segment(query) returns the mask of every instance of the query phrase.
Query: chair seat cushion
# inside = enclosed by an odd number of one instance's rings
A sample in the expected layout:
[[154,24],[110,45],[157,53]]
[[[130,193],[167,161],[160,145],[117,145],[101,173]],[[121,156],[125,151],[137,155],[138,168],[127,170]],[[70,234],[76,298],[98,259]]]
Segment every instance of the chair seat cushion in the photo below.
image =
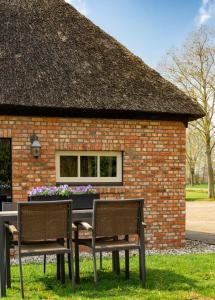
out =
[[[104,240],[100,239],[102,240],[96,240],[95,246],[95,250],[98,251],[108,251],[119,250],[132,249],[139,249],[139,244],[134,242],[130,242],[125,240],[115,240],[117,241],[111,240]],[[83,243],[81,244],[88,246],[88,247],[92,247],[92,241],[90,240],[83,240]]]
[[61,253],[65,253],[70,251],[68,248],[61,244],[60,243],[51,241],[52,242],[41,242],[25,244],[22,244],[21,249],[21,255],[39,255],[57,253],[58,251],[59,255]]

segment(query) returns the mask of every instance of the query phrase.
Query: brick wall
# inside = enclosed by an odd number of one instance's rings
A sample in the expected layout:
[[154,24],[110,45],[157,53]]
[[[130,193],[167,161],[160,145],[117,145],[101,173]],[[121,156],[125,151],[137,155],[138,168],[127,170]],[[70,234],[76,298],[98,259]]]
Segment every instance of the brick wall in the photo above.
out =
[[[185,127],[182,122],[172,121],[117,120],[91,119],[78,119],[0,116],[0,137],[12,138],[13,182],[13,201],[27,199],[27,193],[33,186],[46,185],[55,185],[55,150],[79,150],[124,151],[123,168],[123,186],[117,187],[98,187],[102,198],[120,198],[145,197],[145,218],[147,225],[147,233],[148,247],[155,248],[179,247],[183,245],[185,240]],[[42,146],[40,159],[36,159],[31,156],[30,137],[33,133],[37,135]]]

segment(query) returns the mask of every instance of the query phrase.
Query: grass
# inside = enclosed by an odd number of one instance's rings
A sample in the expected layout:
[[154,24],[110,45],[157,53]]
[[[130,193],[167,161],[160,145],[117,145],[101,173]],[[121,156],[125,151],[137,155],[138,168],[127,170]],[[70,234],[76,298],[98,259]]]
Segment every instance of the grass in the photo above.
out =
[[209,201],[208,195],[207,192],[197,191],[193,190],[195,191],[188,191],[190,190],[186,191],[186,200],[189,201]]
[[[138,257],[131,257],[130,262],[130,266],[131,272],[129,281],[124,279],[124,272],[118,277],[111,272],[111,260],[107,258],[104,261],[104,271],[99,272],[99,285],[98,290],[94,290],[92,280],[92,259],[85,259],[81,264],[81,283],[77,286],[77,290],[74,295],[71,291],[71,284],[67,279],[66,284],[62,286],[55,278],[55,265],[50,263],[47,267],[47,274],[43,275],[42,265],[24,265],[24,277],[25,299],[72,299],[80,300],[91,299],[104,299],[123,300],[134,299],[156,300],[160,299],[177,300],[192,300],[215,299],[215,254],[199,254],[193,255],[188,255],[175,256],[167,255],[153,255],[147,257],[147,278],[146,289],[141,289],[138,274]],[[12,288],[7,290],[8,297],[3,299],[20,299],[19,277],[18,266],[12,267]]]
[[186,185],[186,188],[191,189],[189,188],[193,189],[197,188],[198,189],[206,189],[207,191],[208,186],[207,182],[206,184],[196,184],[192,186],[189,184]]
[[209,199],[208,197],[207,188],[208,188],[207,184],[201,184],[197,185],[192,185],[194,186],[188,185],[186,187],[186,200],[189,201],[214,201],[215,199]]

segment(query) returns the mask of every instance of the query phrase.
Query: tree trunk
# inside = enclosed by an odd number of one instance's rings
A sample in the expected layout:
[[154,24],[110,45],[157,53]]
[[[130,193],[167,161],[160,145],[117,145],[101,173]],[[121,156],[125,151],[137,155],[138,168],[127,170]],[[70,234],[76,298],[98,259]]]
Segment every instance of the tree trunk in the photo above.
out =
[[207,146],[206,153],[207,160],[208,174],[208,197],[210,198],[214,198],[214,176],[213,171],[212,160],[210,148],[210,144],[209,146],[207,142],[206,148]]
[[194,169],[191,169],[190,172],[190,183],[192,187],[194,184],[194,172],[195,174]]
[[203,173],[202,182],[199,182],[203,184],[207,182],[207,178],[206,169],[206,162],[204,162],[203,171]]

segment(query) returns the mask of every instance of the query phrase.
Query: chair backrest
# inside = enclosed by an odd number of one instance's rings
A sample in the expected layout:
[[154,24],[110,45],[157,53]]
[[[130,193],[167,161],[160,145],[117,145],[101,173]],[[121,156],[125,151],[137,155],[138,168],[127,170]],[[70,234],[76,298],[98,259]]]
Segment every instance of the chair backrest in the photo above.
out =
[[17,211],[18,207],[16,202],[2,202],[2,211]]
[[41,241],[55,240],[63,238],[71,238],[72,218],[72,200],[66,200],[64,201],[56,201],[26,202],[18,203],[18,221],[19,241],[20,243],[24,242]]
[[94,200],[93,219],[94,237],[103,236],[111,236],[135,234],[139,233],[140,225],[143,220],[143,207],[144,199],[127,199],[123,200]]

